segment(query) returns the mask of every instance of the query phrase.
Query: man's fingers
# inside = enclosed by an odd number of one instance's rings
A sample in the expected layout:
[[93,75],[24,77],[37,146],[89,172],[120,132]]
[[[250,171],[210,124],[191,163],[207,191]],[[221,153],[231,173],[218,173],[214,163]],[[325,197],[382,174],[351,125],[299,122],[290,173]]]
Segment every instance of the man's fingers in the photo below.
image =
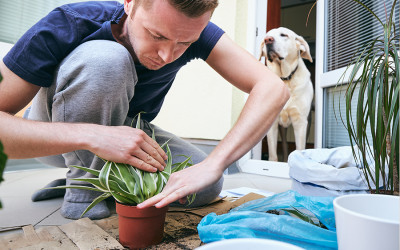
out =
[[153,206],[157,203],[164,198],[165,198],[165,195],[163,193],[159,193],[161,194],[158,194],[137,205],[138,208],[145,208]]
[[162,148],[158,145],[158,143],[151,138],[147,136],[146,138],[146,142],[150,144],[152,148],[150,149],[148,149],[147,153],[148,153],[155,158],[156,156],[160,156],[161,158],[160,162],[164,162],[168,158],[166,154]]
[[166,165],[164,158],[163,160],[163,155],[162,155],[158,152],[156,148],[151,145],[147,143],[143,143],[145,144],[142,146],[143,153],[137,156],[147,163],[154,166],[161,170],[163,170],[163,167],[161,169],[161,166],[164,166]]
[[[164,164],[162,164],[158,161],[155,159],[150,155],[144,151],[139,151],[141,152],[137,152],[133,157],[135,157],[147,164],[161,171],[164,170]],[[138,166],[132,165],[139,168],[141,167],[139,166]]]
[[155,206],[158,208],[164,207],[173,202],[182,199],[186,199],[187,194],[186,194],[179,189],[175,191],[168,194],[167,195],[166,190],[157,195],[152,197],[145,201],[137,205],[139,209],[140,208],[144,208],[148,207]]
[[141,169],[145,171],[152,172],[156,172],[158,169],[155,167],[147,163],[143,160],[136,157],[132,157],[129,161],[128,164],[140,169]]

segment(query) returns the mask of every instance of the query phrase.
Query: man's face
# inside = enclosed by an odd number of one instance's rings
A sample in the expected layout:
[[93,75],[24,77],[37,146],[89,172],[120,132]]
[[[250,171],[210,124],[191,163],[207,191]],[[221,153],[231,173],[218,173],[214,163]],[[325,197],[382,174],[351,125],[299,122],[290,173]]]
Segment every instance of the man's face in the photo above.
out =
[[137,60],[145,67],[152,70],[156,70],[174,61],[181,56],[190,45],[198,39],[201,33],[206,26],[211,16],[211,12],[208,12],[199,17],[193,18],[189,18],[172,7],[167,0],[155,0],[150,8],[143,7],[144,3],[139,6],[132,12],[132,4],[136,4],[134,0],[125,0],[125,10],[128,16],[125,22],[126,41],[133,49]]

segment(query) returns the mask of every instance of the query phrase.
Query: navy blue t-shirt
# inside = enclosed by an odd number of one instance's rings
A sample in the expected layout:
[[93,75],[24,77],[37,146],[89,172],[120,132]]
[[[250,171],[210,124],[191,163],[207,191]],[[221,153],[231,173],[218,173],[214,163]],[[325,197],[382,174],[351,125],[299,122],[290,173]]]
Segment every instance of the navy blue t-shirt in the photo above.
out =
[[[42,87],[48,87],[53,83],[54,73],[57,67],[66,56],[82,43],[92,40],[108,40],[115,41],[111,31],[111,23],[119,23],[124,13],[124,6],[118,2],[99,2],[93,1],[65,5],[55,9],[37,23],[23,35],[3,59],[3,61],[8,68],[23,79],[29,82]],[[144,111],[143,119],[150,121],[154,119],[160,110],[165,97],[172,84],[179,69],[194,58],[206,60],[211,51],[224,32],[221,28],[210,22],[202,33],[199,39],[188,48],[180,58],[156,71],[147,69],[139,63],[135,65],[138,78],[138,82],[135,88],[135,94],[130,104],[128,116],[133,117],[139,112]]]

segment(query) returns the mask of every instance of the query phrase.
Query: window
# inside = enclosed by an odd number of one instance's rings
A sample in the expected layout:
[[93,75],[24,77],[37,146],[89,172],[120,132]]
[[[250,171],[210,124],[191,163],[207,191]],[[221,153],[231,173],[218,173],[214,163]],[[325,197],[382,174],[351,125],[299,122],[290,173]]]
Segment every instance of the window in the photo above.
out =
[[[347,132],[340,118],[345,115],[344,101],[339,111],[339,98],[344,99],[343,94],[346,89],[346,85],[336,87],[346,68],[351,61],[354,54],[365,44],[382,32],[382,27],[372,15],[368,11],[358,4],[350,0],[327,0],[318,2],[319,19],[317,21],[317,47],[319,57],[315,60],[324,61],[323,66],[317,67],[316,72],[317,77],[316,82],[316,99],[317,133],[321,134],[316,136],[318,140],[317,147],[334,147],[350,145],[350,143]],[[369,8],[384,22],[392,7],[394,0],[365,0],[361,2]],[[399,29],[399,3],[397,2],[396,10],[394,20],[397,26],[396,29]]]
[[78,2],[82,2],[85,0],[34,0],[30,1],[22,0],[14,0],[12,1],[0,1],[0,42],[14,44],[26,31],[43,17],[47,15],[51,11],[55,8],[62,5],[70,3]]

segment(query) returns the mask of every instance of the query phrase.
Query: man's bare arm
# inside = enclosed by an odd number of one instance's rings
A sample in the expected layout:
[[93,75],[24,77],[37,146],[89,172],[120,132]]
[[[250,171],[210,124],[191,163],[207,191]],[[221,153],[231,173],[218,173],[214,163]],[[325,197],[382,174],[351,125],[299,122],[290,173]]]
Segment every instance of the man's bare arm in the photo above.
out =
[[159,208],[177,200],[184,201],[186,196],[190,194],[195,193],[216,182],[221,178],[223,172],[227,167],[246,153],[265,136],[266,133],[289,98],[289,91],[280,78],[270,71],[246,51],[237,45],[224,34],[218,42],[207,59],[207,63],[217,71],[222,76],[236,87],[250,94],[237,122],[223,139],[204,161],[191,167],[173,174],[170,178],[162,193],[153,197],[138,206],[145,207],[155,205]]
[[54,123],[31,121],[12,116],[26,106],[41,88],[22,79],[11,71],[1,61],[0,68],[3,79],[0,83],[0,139],[4,145],[6,154],[11,158],[29,158],[60,154],[77,150],[88,150],[101,157],[108,160],[130,164],[148,171],[152,171],[161,170],[165,164],[166,155],[156,142],[140,130],[124,126],[115,127],[111,127],[93,124]]

